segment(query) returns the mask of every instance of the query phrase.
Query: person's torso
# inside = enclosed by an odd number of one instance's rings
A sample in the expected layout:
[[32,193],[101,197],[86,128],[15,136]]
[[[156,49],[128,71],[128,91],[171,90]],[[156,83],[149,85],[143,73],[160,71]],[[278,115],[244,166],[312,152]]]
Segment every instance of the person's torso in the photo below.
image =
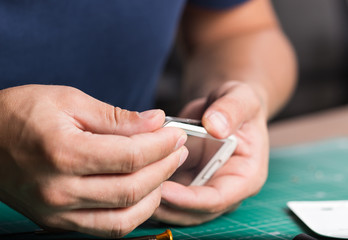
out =
[[182,9],[185,4],[184,0],[167,1],[161,0],[73,0],[35,0],[9,0],[0,2],[0,89],[18,85],[37,83],[38,84],[53,84],[73,86],[99,99],[124,108],[142,110],[149,108],[152,103],[156,82],[170,49]]

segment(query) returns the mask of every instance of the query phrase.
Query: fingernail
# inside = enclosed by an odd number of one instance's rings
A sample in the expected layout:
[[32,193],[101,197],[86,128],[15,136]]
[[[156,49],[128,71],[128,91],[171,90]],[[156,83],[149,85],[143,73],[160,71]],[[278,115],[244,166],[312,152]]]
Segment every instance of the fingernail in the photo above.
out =
[[155,116],[160,113],[161,110],[155,109],[153,110],[149,110],[139,113],[140,118],[146,119],[150,119],[154,117]]
[[186,160],[189,153],[187,149],[188,148],[183,148],[181,151],[179,164],[178,167],[180,167],[185,161]]
[[212,113],[207,116],[207,119],[210,123],[217,131],[223,135],[225,135],[227,131],[228,133],[229,126],[228,122],[226,118],[222,113],[215,111],[212,112]]
[[184,142],[185,143],[187,139],[187,135],[185,134],[186,135],[182,135],[178,140],[175,146],[174,150],[175,150],[179,149],[183,144],[184,146]]

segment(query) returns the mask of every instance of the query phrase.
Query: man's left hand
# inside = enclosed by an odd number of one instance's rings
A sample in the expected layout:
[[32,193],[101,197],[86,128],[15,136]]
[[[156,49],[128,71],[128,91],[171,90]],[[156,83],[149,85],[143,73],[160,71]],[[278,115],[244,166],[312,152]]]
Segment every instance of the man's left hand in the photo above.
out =
[[235,210],[243,200],[257,193],[261,188],[267,177],[268,168],[269,146],[267,128],[267,117],[266,110],[262,103],[261,99],[254,90],[246,84],[235,81],[229,81],[215,91],[207,98],[198,99],[188,104],[181,113],[181,117],[197,119],[202,118],[203,125],[212,136],[222,139],[227,137],[232,134],[235,134],[238,140],[238,145],[236,150],[223,167],[218,170],[204,186],[185,186],[172,181],[168,181],[163,184],[162,191],[162,202],[159,208],[154,213],[153,218],[166,223],[181,225],[194,225],[209,221],[227,212]]

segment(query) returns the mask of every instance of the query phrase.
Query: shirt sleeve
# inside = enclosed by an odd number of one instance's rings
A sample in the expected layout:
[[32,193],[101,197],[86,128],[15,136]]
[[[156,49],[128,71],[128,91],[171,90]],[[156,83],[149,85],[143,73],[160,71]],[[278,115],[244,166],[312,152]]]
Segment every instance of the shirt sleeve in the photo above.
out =
[[248,1],[249,0],[190,0],[186,3],[191,4],[193,4],[201,7],[219,10],[222,10],[227,8],[231,8]]

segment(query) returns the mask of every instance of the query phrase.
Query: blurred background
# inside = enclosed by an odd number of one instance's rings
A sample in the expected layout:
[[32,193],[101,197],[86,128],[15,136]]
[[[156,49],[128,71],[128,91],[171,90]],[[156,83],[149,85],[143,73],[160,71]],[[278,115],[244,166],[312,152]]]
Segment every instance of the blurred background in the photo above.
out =
[[[299,67],[299,79],[297,89],[293,97],[286,107],[272,120],[273,122],[306,114],[341,106],[348,104],[348,0],[273,0],[273,5],[285,33],[292,43],[297,54]],[[160,82],[157,97],[157,107],[167,109],[167,115],[175,115],[180,108],[178,104],[178,97],[180,73],[180,63],[175,53],[174,49]]]

